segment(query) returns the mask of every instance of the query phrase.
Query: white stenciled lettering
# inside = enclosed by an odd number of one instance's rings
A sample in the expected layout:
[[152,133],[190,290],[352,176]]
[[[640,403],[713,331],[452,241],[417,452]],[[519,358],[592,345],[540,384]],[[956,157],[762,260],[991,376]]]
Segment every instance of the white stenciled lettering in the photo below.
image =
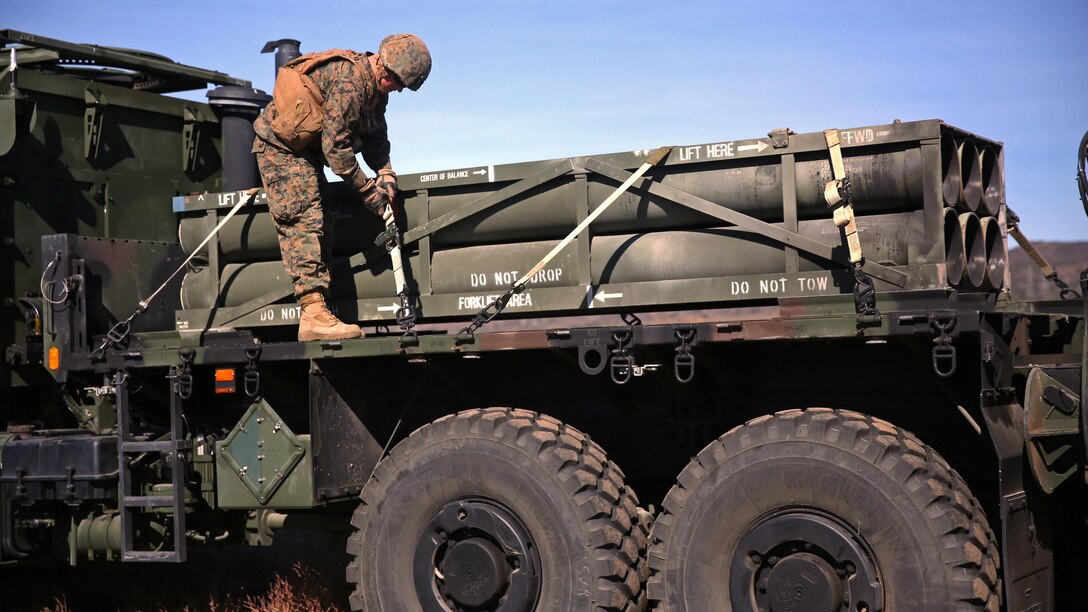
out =
[[500,272],[495,272],[494,275],[496,285],[512,285],[520,276],[517,270],[510,270],[512,271]]
[[750,290],[750,284],[746,281],[732,281],[730,285],[732,295],[744,295],[748,294]]
[[801,277],[797,278],[799,285],[799,290],[803,292],[806,291],[826,291],[827,287],[827,277],[820,276],[822,277]]
[[875,139],[875,133],[873,129],[869,128],[854,130],[840,132],[841,141],[845,145],[852,145],[872,143]]
[[281,318],[284,320],[289,320],[297,318],[300,316],[300,306],[295,306],[291,307],[281,307]]
[[533,284],[546,283],[544,282],[554,283],[559,281],[563,273],[563,268],[547,268],[538,272],[529,279],[528,283]]
[[446,178],[449,179],[469,178],[469,170],[460,170],[458,171],[450,171],[446,173]]
[[710,144],[706,146],[706,154],[708,158],[714,158],[733,157],[735,154],[734,142],[725,142],[723,143]]
[[481,310],[485,305],[485,296],[462,296],[458,298],[458,309],[461,310],[469,309],[474,310]]
[[266,321],[275,321],[275,313],[273,308],[269,308],[264,310],[259,313],[259,320],[263,322]]
[[[458,310],[480,310],[494,302],[499,297],[496,293],[491,295],[480,295],[458,296]],[[531,292],[526,291],[522,293],[512,295],[506,307],[521,307],[532,306]]]
[[778,279],[770,279],[760,280],[760,291],[763,293],[784,293],[786,290],[786,284],[787,278],[780,278]]
[[700,146],[695,146],[679,147],[680,160],[685,161],[696,160],[700,159]]
[[425,174],[420,176],[419,179],[422,182],[430,182],[439,180],[439,175],[436,173],[432,173],[430,174]]
[[[527,280],[526,284],[558,283],[564,275],[564,270],[560,267],[546,268],[537,272]],[[491,272],[494,286],[511,286],[521,278],[521,273],[517,270]],[[485,287],[489,285],[488,273],[482,273],[470,272],[468,281],[472,288]]]

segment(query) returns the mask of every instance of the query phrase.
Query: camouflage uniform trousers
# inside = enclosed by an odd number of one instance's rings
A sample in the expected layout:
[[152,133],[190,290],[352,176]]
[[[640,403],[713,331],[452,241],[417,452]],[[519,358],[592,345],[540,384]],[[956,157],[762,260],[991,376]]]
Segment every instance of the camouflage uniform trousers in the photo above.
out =
[[269,210],[277,230],[282,259],[286,270],[293,277],[295,298],[317,291],[327,295],[330,280],[329,265],[333,236],[333,223],[326,224],[322,203],[327,184],[319,153],[307,151],[299,155],[256,138],[253,149],[268,198]]

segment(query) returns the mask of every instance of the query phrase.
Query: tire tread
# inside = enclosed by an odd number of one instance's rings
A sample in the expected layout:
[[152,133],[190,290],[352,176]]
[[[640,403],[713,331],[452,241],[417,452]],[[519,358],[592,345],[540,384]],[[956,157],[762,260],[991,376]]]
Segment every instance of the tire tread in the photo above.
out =
[[[624,476],[620,468],[608,460],[603,449],[580,431],[550,416],[526,410],[507,408],[470,409],[445,416],[415,431],[393,448],[389,455],[378,464],[374,476],[360,494],[361,501],[352,518],[352,524],[361,531],[367,523],[367,517],[380,502],[386,483],[392,480],[397,459],[416,452],[434,441],[447,438],[452,434],[469,434],[501,440],[523,449],[553,474],[581,517],[586,537],[593,547],[591,558],[597,580],[593,588],[593,610],[604,612],[637,612],[646,608],[646,583],[649,571],[645,558],[649,530],[640,525],[637,495],[624,482]],[[348,539],[347,552],[354,557],[347,567],[348,581],[355,584],[350,601],[353,610],[369,609],[362,576],[363,534],[358,531]]]
[[946,567],[956,569],[951,574],[955,610],[982,610],[998,612],[1001,601],[1000,560],[994,535],[981,508],[964,481],[941,456],[911,433],[888,422],[855,412],[822,408],[791,410],[755,418],[731,430],[706,447],[682,472],[662,504],[662,511],[656,519],[650,541],[648,592],[650,609],[665,609],[665,549],[690,491],[701,485],[708,473],[727,459],[752,446],[789,437],[813,440],[850,450],[902,482],[918,507],[927,511],[942,543],[942,557]]

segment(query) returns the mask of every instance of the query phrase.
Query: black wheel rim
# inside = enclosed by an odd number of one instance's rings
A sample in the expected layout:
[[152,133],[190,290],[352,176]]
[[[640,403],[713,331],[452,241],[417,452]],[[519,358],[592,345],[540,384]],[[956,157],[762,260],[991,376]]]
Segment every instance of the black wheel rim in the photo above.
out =
[[883,609],[883,596],[879,574],[868,546],[856,531],[838,519],[812,509],[796,508],[777,512],[756,522],[740,540],[731,560],[730,595],[734,609],[754,608],[763,612],[797,611],[802,612],[877,612]]
[[488,500],[467,499],[448,502],[436,512],[421,533],[414,557],[413,572],[416,591],[425,610],[463,612],[527,612],[533,610],[540,588],[540,565],[535,546],[528,532],[513,513],[499,504]]

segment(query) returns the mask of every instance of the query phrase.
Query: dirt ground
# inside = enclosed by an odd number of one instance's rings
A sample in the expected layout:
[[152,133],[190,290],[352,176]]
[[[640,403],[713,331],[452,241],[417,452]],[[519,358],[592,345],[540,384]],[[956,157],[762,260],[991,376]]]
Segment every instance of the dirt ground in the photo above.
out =
[[2,609],[10,611],[48,611],[52,612],[189,610],[206,611],[258,610],[276,612],[297,611],[310,612],[347,610],[350,589],[345,580],[345,568],[349,559],[345,551],[345,533],[295,531],[279,533],[273,546],[266,548],[241,547],[189,548],[189,562],[182,564],[123,564],[116,562],[85,562],[76,567],[54,564],[0,567],[0,590],[3,600]]

